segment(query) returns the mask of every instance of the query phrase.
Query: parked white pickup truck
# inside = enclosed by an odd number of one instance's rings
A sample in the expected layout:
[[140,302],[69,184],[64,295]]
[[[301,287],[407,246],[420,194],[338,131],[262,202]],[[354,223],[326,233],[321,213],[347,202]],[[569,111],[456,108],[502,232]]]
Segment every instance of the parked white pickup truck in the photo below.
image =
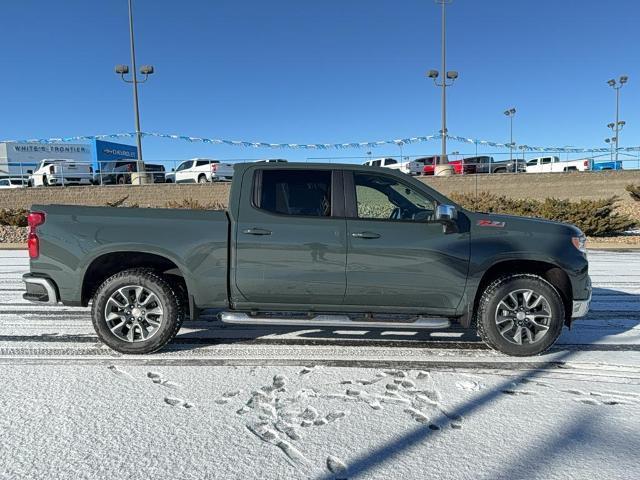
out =
[[227,163],[222,163],[218,160],[202,158],[194,158],[183,162],[176,168],[175,172],[166,175],[165,179],[167,183],[175,182],[176,183],[204,183],[221,180],[230,180],[233,176],[233,164]]
[[91,185],[93,178],[93,168],[88,164],[66,159],[43,159],[38,165],[36,170],[31,173],[28,180],[29,186],[42,186],[65,185]]
[[363,165],[368,166],[372,166],[388,168],[398,170],[404,173],[409,173],[409,167],[408,163],[401,163],[397,160],[392,158],[380,158],[366,161]]
[[583,160],[562,161],[556,156],[548,156],[544,157],[539,157],[527,161],[526,166],[526,173],[533,173],[558,172],[582,171],[586,171],[590,170],[590,164],[589,160],[581,159]]

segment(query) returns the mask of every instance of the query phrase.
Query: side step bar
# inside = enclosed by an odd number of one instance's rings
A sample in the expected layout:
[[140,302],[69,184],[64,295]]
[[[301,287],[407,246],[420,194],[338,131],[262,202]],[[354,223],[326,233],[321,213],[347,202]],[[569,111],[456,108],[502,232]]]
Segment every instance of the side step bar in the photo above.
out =
[[445,318],[414,317],[409,321],[376,321],[352,320],[348,315],[338,315],[320,314],[313,317],[303,318],[283,317],[251,316],[242,312],[227,312],[219,313],[219,318],[223,323],[257,325],[303,326],[326,327],[351,327],[384,328],[409,328],[432,329],[439,329],[450,328],[451,322]]

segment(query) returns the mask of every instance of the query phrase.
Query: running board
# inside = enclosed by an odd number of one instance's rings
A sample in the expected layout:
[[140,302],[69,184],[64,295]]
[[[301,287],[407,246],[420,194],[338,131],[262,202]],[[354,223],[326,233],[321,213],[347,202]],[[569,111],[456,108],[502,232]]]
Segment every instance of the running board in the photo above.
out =
[[442,329],[449,328],[451,323],[447,318],[441,318],[414,317],[412,321],[401,322],[397,321],[372,321],[352,320],[348,315],[336,315],[320,314],[313,317],[303,318],[285,318],[252,316],[241,312],[227,312],[219,313],[219,318],[223,323],[257,325],[303,326],[326,327],[351,327],[384,328],[408,328],[431,329]]

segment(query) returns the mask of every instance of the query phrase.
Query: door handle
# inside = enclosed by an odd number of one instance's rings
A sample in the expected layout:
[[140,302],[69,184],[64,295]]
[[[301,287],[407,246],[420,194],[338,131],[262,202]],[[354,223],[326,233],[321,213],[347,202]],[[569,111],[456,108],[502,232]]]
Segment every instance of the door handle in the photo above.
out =
[[260,235],[258,236],[265,235],[271,235],[272,232],[270,230],[259,228],[254,228],[256,227],[252,228],[251,228],[243,230],[242,233],[252,235]]
[[355,232],[350,235],[355,238],[368,239],[375,239],[380,238],[381,235],[377,233],[365,231],[366,232]]

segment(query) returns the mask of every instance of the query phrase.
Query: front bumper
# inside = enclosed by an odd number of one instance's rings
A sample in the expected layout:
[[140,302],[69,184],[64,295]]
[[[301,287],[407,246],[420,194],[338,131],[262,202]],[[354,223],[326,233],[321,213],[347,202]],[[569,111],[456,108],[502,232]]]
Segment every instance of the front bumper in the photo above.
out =
[[588,298],[585,300],[574,300],[572,307],[572,318],[578,318],[586,316],[589,310],[592,297],[592,292],[591,281],[589,280],[587,288],[588,288]]
[[55,305],[59,302],[56,286],[52,280],[46,278],[34,276],[31,274],[26,274],[22,276],[26,287],[26,293],[22,294],[24,299],[32,302]]

